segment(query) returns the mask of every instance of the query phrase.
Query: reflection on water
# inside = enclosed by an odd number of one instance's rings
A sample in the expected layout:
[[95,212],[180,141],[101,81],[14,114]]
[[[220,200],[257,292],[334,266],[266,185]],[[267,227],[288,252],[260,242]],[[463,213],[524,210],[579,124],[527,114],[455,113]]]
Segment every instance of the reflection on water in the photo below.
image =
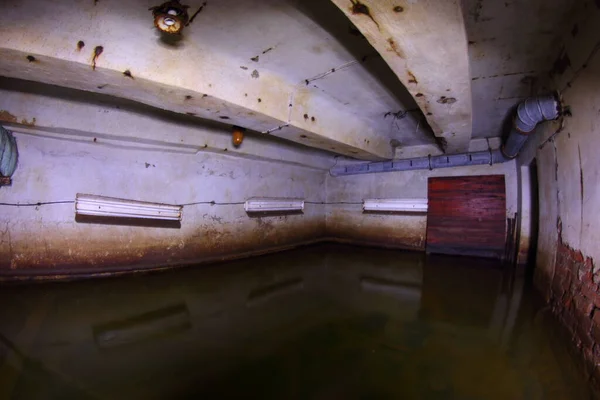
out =
[[425,256],[421,254],[333,245],[312,247],[247,260],[145,276],[85,282],[3,287],[0,292],[0,398],[31,399],[63,398],[94,399],[181,398],[185,397],[232,398],[329,399],[333,398],[460,399],[589,399],[588,384],[578,374],[547,310],[535,306],[535,297],[522,284],[498,267],[476,260]]

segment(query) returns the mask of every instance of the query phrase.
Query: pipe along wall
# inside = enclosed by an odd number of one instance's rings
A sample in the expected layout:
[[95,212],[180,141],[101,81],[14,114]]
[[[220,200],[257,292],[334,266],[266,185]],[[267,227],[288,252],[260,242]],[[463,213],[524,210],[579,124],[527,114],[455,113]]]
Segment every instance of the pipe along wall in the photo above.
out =
[[545,95],[527,99],[518,105],[512,128],[505,143],[501,149],[467,153],[450,155],[430,156],[394,161],[375,162],[333,167],[330,171],[332,176],[354,175],[384,172],[447,168],[464,166],[491,165],[505,162],[515,158],[529,137],[540,122],[557,119],[561,113],[561,107],[557,95]]

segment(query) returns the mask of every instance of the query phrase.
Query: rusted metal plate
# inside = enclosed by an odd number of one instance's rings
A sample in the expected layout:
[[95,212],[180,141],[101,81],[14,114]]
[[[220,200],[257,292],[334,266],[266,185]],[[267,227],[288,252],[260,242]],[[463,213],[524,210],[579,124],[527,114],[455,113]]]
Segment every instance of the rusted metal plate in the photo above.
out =
[[506,201],[505,178],[502,174],[485,176],[457,177],[429,178],[428,185],[428,195],[429,205],[427,227],[427,242],[426,249],[428,253],[435,253],[477,256],[495,258],[502,258],[505,250],[506,232]]

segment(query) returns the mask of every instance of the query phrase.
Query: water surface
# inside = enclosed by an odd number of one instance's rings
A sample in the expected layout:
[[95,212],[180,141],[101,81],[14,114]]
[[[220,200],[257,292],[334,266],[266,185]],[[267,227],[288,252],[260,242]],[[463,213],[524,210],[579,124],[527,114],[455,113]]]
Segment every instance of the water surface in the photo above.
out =
[[427,257],[423,254],[335,245],[320,245],[257,258],[150,275],[77,282],[0,287],[0,399],[146,399],[175,398],[344,399],[589,399],[588,383],[580,375],[552,316],[530,289],[512,272],[482,260],[448,257]]

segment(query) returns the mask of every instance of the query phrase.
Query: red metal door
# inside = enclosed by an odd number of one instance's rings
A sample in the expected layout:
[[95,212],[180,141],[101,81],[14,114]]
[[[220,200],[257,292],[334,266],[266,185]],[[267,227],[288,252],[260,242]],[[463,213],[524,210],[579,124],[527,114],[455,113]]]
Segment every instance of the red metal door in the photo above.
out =
[[429,178],[428,183],[427,253],[436,253],[500,258],[504,256],[506,237],[506,208],[505,179],[503,175]]

